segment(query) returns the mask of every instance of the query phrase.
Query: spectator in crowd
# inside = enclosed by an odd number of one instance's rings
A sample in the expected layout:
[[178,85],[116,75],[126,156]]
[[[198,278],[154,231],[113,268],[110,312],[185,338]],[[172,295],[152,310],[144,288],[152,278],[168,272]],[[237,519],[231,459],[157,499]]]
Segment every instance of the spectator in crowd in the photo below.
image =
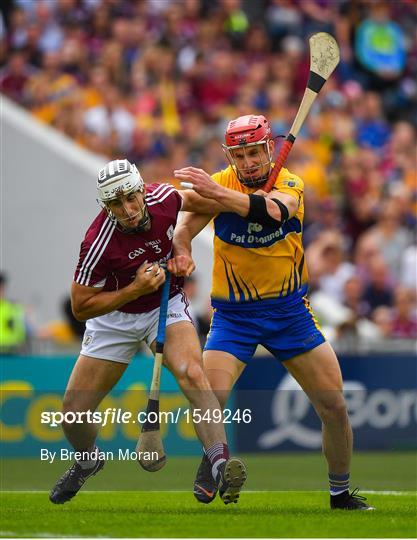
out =
[[388,306],[381,305],[374,310],[372,314],[372,320],[378,328],[380,334],[381,340],[388,340],[393,338],[393,316],[392,311]]
[[378,212],[376,224],[363,233],[362,242],[370,241],[374,243],[388,267],[394,279],[399,281],[401,273],[401,258],[403,253],[412,242],[411,233],[401,224],[401,209],[395,200],[391,199],[386,199],[382,204]]
[[391,3],[386,0],[378,0],[368,3],[368,16],[357,25],[355,39],[355,55],[365,73],[368,75],[369,84],[376,86],[397,79],[405,69],[406,56],[404,31],[392,18]]
[[367,145],[378,150],[383,148],[388,142],[390,135],[390,128],[383,115],[381,99],[380,95],[375,92],[366,92],[363,97],[361,111],[361,115],[357,121],[357,142],[361,145]]
[[63,72],[61,64],[61,52],[55,51],[48,51],[43,54],[41,70],[36,72],[27,82],[25,86],[25,98],[29,107],[34,115],[39,119],[50,124],[54,123],[58,118],[66,104],[74,99],[74,93],[77,89],[77,81],[70,75]]
[[275,51],[279,50],[281,41],[287,36],[302,36],[302,14],[296,4],[295,0],[271,0],[266,12],[266,21],[268,33],[274,50]]
[[110,147],[115,154],[123,154],[131,149],[132,143],[132,139],[135,128],[135,122],[134,118],[123,105],[122,97],[118,88],[113,85],[108,85],[102,97],[103,102],[95,107],[87,110],[84,117],[84,124],[87,131],[98,144],[97,150],[104,153]]
[[25,53],[21,51],[14,51],[10,56],[7,63],[0,71],[0,91],[18,103],[24,105],[24,90],[27,82],[33,74],[34,68],[28,65]]
[[417,323],[416,300],[416,291],[408,289],[404,287],[398,287],[395,291],[393,315],[392,325],[393,323],[392,336],[396,338],[410,339],[417,340]]
[[401,275],[400,284],[412,290],[417,290],[417,274],[416,270],[417,266],[417,244],[410,245],[403,253],[401,260]]
[[81,341],[83,337],[85,329],[85,322],[78,321],[73,315],[71,305],[71,298],[68,296],[63,299],[61,306],[62,314],[62,319],[50,321],[49,323],[42,327],[38,333],[38,338],[44,342],[48,342],[59,348],[70,348],[79,349]]
[[25,310],[24,306],[7,298],[6,293],[7,277],[5,273],[1,272],[0,275],[0,354],[16,354],[24,351],[27,344],[28,336],[28,330]]
[[311,194],[307,194],[306,198],[308,201],[310,209],[306,209],[306,221],[305,230],[303,236],[304,245],[307,246],[313,241],[317,239],[324,231],[334,230],[342,233],[342,224],[341,213],[337,206],[336,201],[330,197],[321,200]]
[[340,304],[343,302],[343,291],[346,281],[352,277],[355,272],[355,268],[353,264],[346,260],[345,250],[342,235],[336,231],[329,230],[321,234],[308,248],[306,254],[308,264],[311,269],[318,279],[317,284],[319,289]]
[[356,275],[354,275],[346,281],[344,286],[343,303],[347,308],[349,308],[354,315],[354,317],[358,319],[367,316],[368,312],[368,307],[366,302],[364,299],[364,285],[361,279]]
[[374,257],[371,262],[369,268],[369,274],[363,297],[368,306],[368,313],[370,313],[379,306],[384,306],[391,307],[393,304],[393,289],[387,265],[382,258]]

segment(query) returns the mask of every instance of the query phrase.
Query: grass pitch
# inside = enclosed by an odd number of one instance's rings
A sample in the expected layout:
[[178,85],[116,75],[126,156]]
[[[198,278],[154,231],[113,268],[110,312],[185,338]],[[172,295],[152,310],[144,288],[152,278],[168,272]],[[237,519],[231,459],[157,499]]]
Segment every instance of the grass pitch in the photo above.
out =
[[354,459],[352,486],[360,485],[371,504],[378,509],[374,512],[330,511],[326,488],[326,467],[322,455],[309,453],[253,456],[244,457],[248,468],[248,481],[237,505],[225,506],[219,498],[209,505],[201,505],[193,499],[191,487],[198,458],[170,458],[165,469],[153,475],[140,470],[134,462],[109,462],[100,474],[88,481],[85,487],[72,501],[61,506],[52,505],[48,499],[48,491],[69,464],[60,462],[48,465],[37,460],[8,459],[2,460],[1,537],[136,537],[140,538],[169,537],[211,538],[216,537],[252,538],[330,537],[375,538],[416,537],[416,456],[412,453],[356,453]]
[[376,512],[357,512],[331,511],[328,507],[328,493],[322,492],[245,492],[237,505],[225,506],[219,499],[206,506],[197,504],[190,493],[176,492],[82,492],[72,501],[62,506],[54,506],[49,503],[46,492],[36,493],[10,493],[2,495],[2,535],[10,537],[62,536],[113,537],[191,537],[195,538],[214,537],[243,537],[247,538],[288,537],[416,537],[416,517],[415,494],[388,495],[370,494],[370,498],[377,508]]

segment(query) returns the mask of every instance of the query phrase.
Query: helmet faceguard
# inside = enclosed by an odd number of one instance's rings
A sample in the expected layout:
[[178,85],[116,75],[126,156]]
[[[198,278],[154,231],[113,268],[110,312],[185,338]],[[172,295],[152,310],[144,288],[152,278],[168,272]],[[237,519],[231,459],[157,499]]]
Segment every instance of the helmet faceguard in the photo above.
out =
[[267,180],[272,167],[272,152],[268,141],[273,140],[270,123],[263,115],[245,115],[229,122],[225,135],[225,144],[222,146],[228,160],[235,172],[240,182],[247,187],[261,187]]
[[[106,166],[99,171],[97,182],[98,198],[98,202],[107,212],[111,220],[115,222],[118,229],[124,232],[134,233],[148,230],[150,222],[150,217],[144,198],[142,204],[137,197],[138,206],[141,208],[134,214],[131,214],[124,204],[123,199],[133,194],[144,193],[144,182],[136,166],[125,159],[110,161]],[[111,209],[111,202],[120,199],[126,217],[116,217]],[[129,227],[128,222],[135,219],[139,214],[143,215],[135,227]]]

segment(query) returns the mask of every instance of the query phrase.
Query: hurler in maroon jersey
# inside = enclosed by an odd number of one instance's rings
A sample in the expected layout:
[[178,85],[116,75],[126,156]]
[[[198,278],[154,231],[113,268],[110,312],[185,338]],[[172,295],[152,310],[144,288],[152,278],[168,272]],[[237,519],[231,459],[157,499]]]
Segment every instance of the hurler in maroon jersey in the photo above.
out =
[[[176,224],[178,213],[182,205],[182,198],[172,186],[165,184],[153,184],[145,187],[145,196],[146,210],[149,217],[147,228],[138,231],[121,228],[105,209],[97,216],[88,230],[81,246],[80,256],[74,279],[75,283],[89,287],[103,287],[103,291],[114,291],[123,288],[132,283],[138,268],[147,263],[147,269],[153,263],[156,269],[162,263],[167,263],[171,256],[173,232]],[[144,296],[140,296],[119,307],[119,311],[127,313],[145,313],[159,306],[160,294],[157,290]],[[182,279],[172,276],[170,298],[181,292]],[[112,212],[118,211],[113,202]]]
[[[142,343],[146,342],[154,353],[159,313],[160,289],[165,280],[164,264],[174,275],[178,264],[172,260],[172,239],[180,210],[206,212],[213,212],[213,203],[204,199],[191,190],[178,192],[169,184],[153,184],[146,187],[136,166],[123,159],[109,162],[99,173],[97,182],[98,200],[103,208],[90,226],[81,245],[80,254],[71,289],[72,308],[76,319],[86,320],[86,329],[80,355],[72,371],[64,397],[64,412],[83,412],[94,411],[108,392],[115,386]],[[183,278],[172,275],[163,362],[176,378],[181,389],[193,408],[208,413],[208,418],[216,418],[211,412],[221,409],[203,370],[199,340],[188,311],[188,301],[182,289]],[[49,497],[52,503],[62,504],[74,497],[86,480],[104,467],[104,461],[95,444],[98,429],[97,424],[86,422],[80,423],[62,423],[65,435],[80,457],[53,487]],[[195,428],[209,459],[212,473],[227,504],[230,499],[230,492],[239,492],[228,480],[228,469],[232,470],[237,458],[230,458],[223,423],[200,422]],[[181,266],[181,276],[188,275],[194,270],[194,263],[186,261]],[[217,205],[217,211],[228,210],[221,205]]]

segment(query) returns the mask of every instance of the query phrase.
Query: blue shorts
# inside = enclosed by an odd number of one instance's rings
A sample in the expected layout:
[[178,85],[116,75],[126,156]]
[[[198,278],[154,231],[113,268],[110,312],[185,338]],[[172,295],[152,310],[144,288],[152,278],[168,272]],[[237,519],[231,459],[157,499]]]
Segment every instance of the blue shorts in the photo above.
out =
[[[243,307],[215,307],[210,330],[204,350],[217,350],[230,353],[241,361],[246,363],[251,360],[258,345],[262,345],[280,361],[284,361],[313,349],[326,341],[317,322],[306,297],[300,297],[289,305],[274,305],[265,301],[255,302],[252,310],[247,305]],[[264,307],[259,309],[261,302]]]

